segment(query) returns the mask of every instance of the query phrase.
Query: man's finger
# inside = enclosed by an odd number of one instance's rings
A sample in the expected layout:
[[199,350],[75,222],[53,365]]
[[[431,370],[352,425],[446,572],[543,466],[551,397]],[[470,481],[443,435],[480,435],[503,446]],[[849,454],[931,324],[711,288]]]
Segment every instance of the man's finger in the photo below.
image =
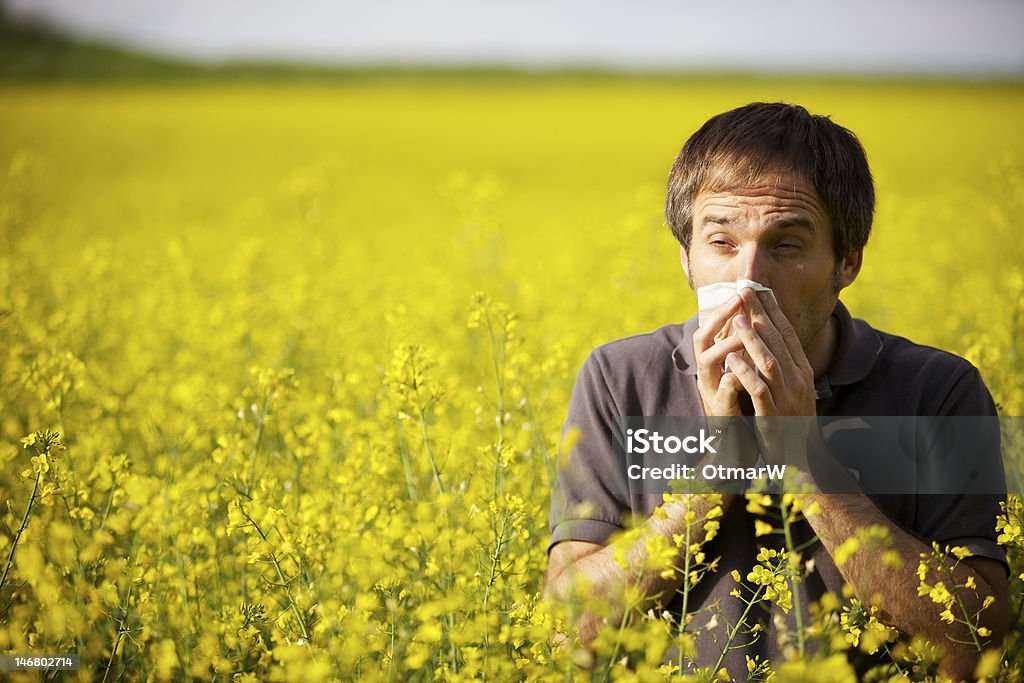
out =
[[759,292],[756,298],[778,331],[781,333],[791,357],[796,365],[808,368],[810,365],[795,329],[783,313],[774,298],[767,292]]
[[737,331],[737,335],[741,340],[753,363],[774,391],[783,390],[786,384],[785,374],[780,367],[779,361],[753,328],[745,315],[739,314],[734,319],[733,324]]
[[722,416],[730,416],[739,415],[741,411],[740,402],[740,395],[744,390],[741,381],[730,371],[722,375],[711,403],[711,415]]
[[738,377],[734,373],[730,372],[723,375],[719,384],[719,394],[734,401],[742,391],[746,391]]
[[708,349],[696,357],[697,369],[698,387],[705,387],[709,395],[717,392],[725,371],[725,359],[730,352],[743,350],[743,342],[738,336],[730,336],[717,341]]
[[784,365],[796,364],[784,335],[764,308],[757,292],[748,288],[743,290],[740,294],[745,306],[750,313],[750,324],[757,329],[758,335],[775,358]]
[[732,373],[739,381],[750,396],[757,415],[774,415],[776,412],[774,400],[769,385],[759,376],[752,366],[737,353],[732,353],[727,358],[727,362]]
[[726,324],[739,309],[741,298],[734,296],[721,306],[716,309],[694,333],[693,338],[695,356],[698,356],[714,344],[717,336],[725,328]]
[[744,340],[739,336],[730,336],[716,342],[709,348],[702,353],[697,359],[698,369],[704,367],[709,369],[714,368],[722,368],[729,353],[741,351],[744,347]]

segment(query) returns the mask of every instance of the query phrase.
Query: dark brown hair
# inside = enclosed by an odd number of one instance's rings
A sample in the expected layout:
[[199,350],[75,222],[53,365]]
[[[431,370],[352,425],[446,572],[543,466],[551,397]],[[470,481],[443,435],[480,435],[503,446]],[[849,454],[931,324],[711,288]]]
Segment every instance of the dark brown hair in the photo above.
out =
[[693,228],[693,203],[699,192],[720,192],[748,187],[773,176],[793,171],[813,185],[832,222],[836,260],[866,245],[870,232],[874,208],[874,185],[864,150],[854,134],[825,116],[810,114],[804,107],[783,103],[753,103],[712,117],[689,138],[676,158],[669,175],[665,212],[666,221],[680,243],[688,252]]

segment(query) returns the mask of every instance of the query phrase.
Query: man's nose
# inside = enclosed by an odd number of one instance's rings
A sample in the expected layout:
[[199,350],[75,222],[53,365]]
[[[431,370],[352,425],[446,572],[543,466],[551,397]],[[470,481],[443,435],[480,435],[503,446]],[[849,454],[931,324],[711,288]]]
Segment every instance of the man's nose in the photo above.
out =
[[748,245],[740,250],[736,258],[736,268],[735,275],[736,279],[746,279],[755,281],[761,284],[769,285],[764,281],[767,274],[766,256],[757,245]]

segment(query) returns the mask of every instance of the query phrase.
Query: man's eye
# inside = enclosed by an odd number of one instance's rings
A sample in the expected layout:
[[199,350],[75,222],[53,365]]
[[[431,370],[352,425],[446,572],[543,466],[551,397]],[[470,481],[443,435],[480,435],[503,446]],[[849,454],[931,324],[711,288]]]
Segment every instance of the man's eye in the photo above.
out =
[[724,240],[714,240],[709,243],[713,246],[720,248],[727,248],[730,246],[728,242]]
[[796,251],[800,249],[800,245],[791,243],[781,243],[776,246],[776,248],[785,251]]

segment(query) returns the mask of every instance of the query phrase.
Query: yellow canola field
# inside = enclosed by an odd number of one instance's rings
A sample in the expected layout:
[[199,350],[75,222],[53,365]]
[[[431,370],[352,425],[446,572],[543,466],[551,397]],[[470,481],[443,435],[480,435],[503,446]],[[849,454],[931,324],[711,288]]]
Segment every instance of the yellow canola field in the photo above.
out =
[[[550,643],[566,622],[540,602],[549,502],[562,422],[576,370],[593,345],[688,318],[696,310],[661,212],[667,170],[684,139],[711,115],[754,100],[795,101],[856,131],[868,151],[880,200],[861,278],[842,297],[854,314],[887,331],[964,355],[978,366],[1004,415],[1024,415],[1024,126],[1024,91],[1017,85],[869,82],[441,78],[354,81],[337,85],[3,86],[0,92],[0,349],[0,652],[78,653],[83,667],[68,680],[505,680],[584,677],[570,653]],[[660,663],[665,649],[691,637],[663,619],[637,619],[599,638],[591,666],[596,678],[659,680],[678,674]],[[813,670],[831,680],[852,680],[843,649],[881,647],[886,631],[858,601],[839,595],[820,608],[820,658],[773,663],[779,681]],[[1021,508],[1014,498],[1000,536],[1011,552],[1011,613],[1021,614]],[[753,572],[782,599],[802,574],[768,559]],[[1023,645],[1012,639],[1005,665],[987,656],[984,671],[1013,681]],[[890,644],[907,673],[933,671],[926,646],[902,651]],[[932,586],[923,591],[940,619],[953,598]]]

